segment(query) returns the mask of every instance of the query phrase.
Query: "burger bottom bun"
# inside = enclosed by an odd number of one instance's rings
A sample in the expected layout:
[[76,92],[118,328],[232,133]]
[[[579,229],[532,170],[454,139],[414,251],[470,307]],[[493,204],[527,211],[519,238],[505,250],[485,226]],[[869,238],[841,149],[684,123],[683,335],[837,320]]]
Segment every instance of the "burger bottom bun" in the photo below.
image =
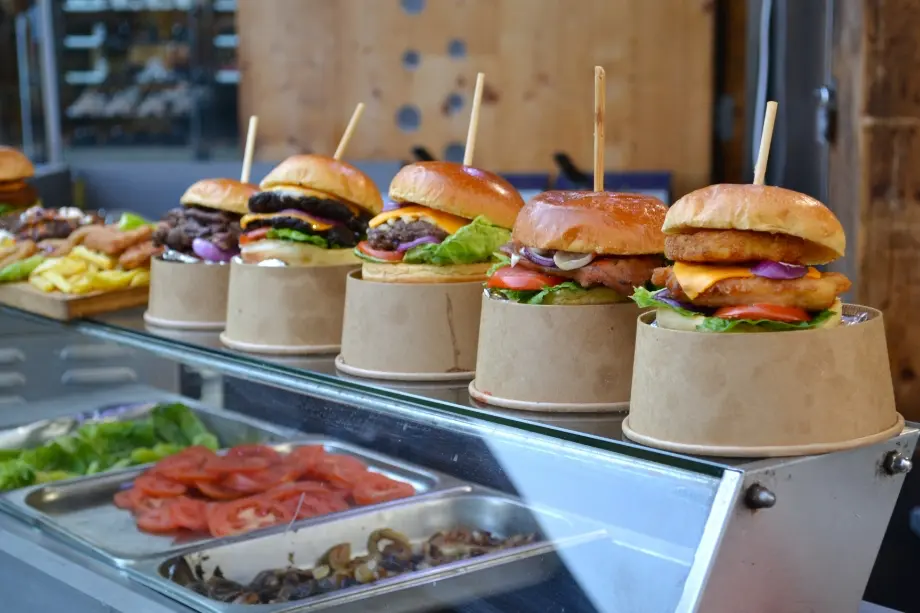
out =
[[244,263],[257,263],[267,260],[276,259],[284,262],[289,265],[333,266],[351,264],[359,264],[360,260],[355,256],[352,248],[338,249],[328,249],[309,244],[282,240],[260,240],[241,247],[241,258]]
[[[656,322],[658,327],[667,329],[690,332],[711,332],[705,329],[698,330],[697,327],[705,317],[701,315],[691,317],[682,315],[671,309],[659,308],[656,312]],[[842,323],[842,304],[839,299],[830,307],[834,314],[814,329],[822,329],[836,327]],[[755,326],[739,326],[731,329],[731,333],[752,333],[767,331]]]
[[441,266],[424,264],[382,263],[368,262],[364,261],[362,272],[362,278],[367,281],[395,283],[451,283],[484,281],[493,263]]

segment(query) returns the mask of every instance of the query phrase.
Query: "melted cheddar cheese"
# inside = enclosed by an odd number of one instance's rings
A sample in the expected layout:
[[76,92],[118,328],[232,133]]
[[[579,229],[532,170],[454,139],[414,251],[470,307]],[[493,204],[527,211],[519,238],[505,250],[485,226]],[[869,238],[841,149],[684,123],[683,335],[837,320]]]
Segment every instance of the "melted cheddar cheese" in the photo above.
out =
[[334,227],[333,225],[319,220],[303,212],[294,212],[290,212],[263,214],[249,214],[242,217],[240,221],[241,229],[245,230],[250,223],[257,220],[268,220],[278,218],[294,218],[304,222],[310,225],[313,231],[319,232],[328,230]]
[[410,205],[401,208],[383,212],[369,221],[369,228],[375,228],[391,220],[403,219],[406,223],[419,220],[431,223],[451,235],[462,227],[469,224],[469,220],[464,218],[422,206]]
[[[673,266],[673,272],[684,293],[692,300],[721,280],[733,278],[748,278],[756,276],[749,268],[740,266],[725,266],[687,263],[683,262],[675,262]],[[805,277],[816,279],[821,278],[821,273],[813,267],[809,267]]]

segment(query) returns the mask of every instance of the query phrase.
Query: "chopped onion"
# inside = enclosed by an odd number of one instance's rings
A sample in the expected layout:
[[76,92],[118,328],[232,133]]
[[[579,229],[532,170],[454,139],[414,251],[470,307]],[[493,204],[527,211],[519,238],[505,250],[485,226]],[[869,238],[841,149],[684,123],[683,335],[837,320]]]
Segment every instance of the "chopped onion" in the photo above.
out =
[[751,272],[757,276],[777,280],[785,280],[798,279],[804,277],[807,273],[807,267],[779,262],[764,260],[751,267]]
[[434,236],[426,236],[401,244],[397,248],[397,252],[403,253],[417,246],[424,244],[435,244],[443,242]]
[[585,254],[557,251],[553,257],[556,266],[562,270],[569,271],[583,267],[592,262],[594,258],[594,254]]
[[235,253],[223,250],[214,245],[209,241],[199,238],[194,238],[192,245],[192,249],[196,255],[206,261],[219,262],[229,261]]
[[536,253],[536,249],[525,247],[520,250],[522,255],[532,262],[540,266],[548,268],[556,268],[556,265],[553,259],[552,255],[547,256]]

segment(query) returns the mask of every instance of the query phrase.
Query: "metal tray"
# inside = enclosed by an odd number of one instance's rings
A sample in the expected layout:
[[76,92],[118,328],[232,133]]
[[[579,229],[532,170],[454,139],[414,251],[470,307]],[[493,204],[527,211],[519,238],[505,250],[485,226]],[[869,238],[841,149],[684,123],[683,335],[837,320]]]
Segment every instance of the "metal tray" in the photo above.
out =
[[[559,568],[558,549],[582,543],[609,538],[607,531],[595,523],[528,506],[516,499],[477,488],[467,492],[446,493],[424,499],[407,499],[395,504],[346,516],[333,516],[298,529],[284,531],[222,546],[198,549],[178,557],[145,561],[128,565],[125,569],[132,578],[196,610],[211,613],[270,613],[329,610],[353,612],[376,610],[398,613],[429,610],[526,587],[548,580]],[[354,556],[367,553],[366,541],[372,531],[387,527],[403,533],[417,546],[438,531],[450,529],[458,525],[487,530],[500,537],[521,533],[537,533],[538,542],[520,547],[427,569],[290,603],[263,605],[225,604],[199,594],[169,579],[169,569],[183,556],[192,568],[199,564],[208,577],[218,565],[225,577],[243,583],[251,581],[260,571],[297,565],[310,569],[332,546],[350,542]]]
[[[221,539],[191,535],[186,537],[162,536],[145,533],[137,529],[135,519],[130,513],[113,506],[113,496],[147,468],[143,466],[65,481],[33,486],[10,492],[0,498],[0,505],[14,514],[68,540],[92,554],[120,566],[129,561],[155,556],[172,555],[193,547],[250,538],[252,534],[282,529],[278,526]],[[327,452],[354,456],[365,462],[371,470],[411,483],[418,495],[464,487],[463,483],[451,477],[380,455],[356,446],[323,437],[302,436],[295,442],[271,444],[277,451],[286,452],[301,445],[323,445]],[[316,520],[303,520],[296,525]],[[353,513],[358,510],[342,512]]]

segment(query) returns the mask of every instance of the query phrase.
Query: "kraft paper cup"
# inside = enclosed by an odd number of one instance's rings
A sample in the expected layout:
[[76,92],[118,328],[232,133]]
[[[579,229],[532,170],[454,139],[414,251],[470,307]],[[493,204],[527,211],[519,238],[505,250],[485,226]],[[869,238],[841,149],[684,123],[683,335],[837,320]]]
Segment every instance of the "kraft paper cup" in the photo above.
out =
[[154,257],[151,261],[151,274],[148,306],[144,316],[145,322],[159,328],[189,330],[222,330],[225,323],[230,272],[230,265],[199,262],[190,263],[170,261]]
[[828,329],[744,334],[727,334],[677,331],[654,327],[654,313],[643,314],[638,321],[630,414],[623,424],[624,435],[638,443],[684,453],[733,457],[795,456],[829,452],[873,444],[898,434],[904,426],[903,418],[896,412],[882,314],[873,308],[844,304],[844,318],[862,315],[869,319]]
[[219,340],[229,347],[240,351],[277,355],[302,355],[338,352],[341,343],[342,321],[346,274],[355,269],[355,265],[267,267],[233,261],[231,265],[226,327]]
[[429,284],[407,283],[383,283],[362,280],[359,270],[348,274],[342,340],[342,350],[336,361],[337,368],[347,374],[358,377],[402,381],[446,381],[468,379],[474,375],[481,306],[482,282]]
[[582,412],[627,411],[630,394],[638,309],[633,302],[603,305],[572,305],[564,306],[520,304],[483,295],[479,345],[475,380],[470,383],[469,394],[478,401],[503,408],[527,411]]

